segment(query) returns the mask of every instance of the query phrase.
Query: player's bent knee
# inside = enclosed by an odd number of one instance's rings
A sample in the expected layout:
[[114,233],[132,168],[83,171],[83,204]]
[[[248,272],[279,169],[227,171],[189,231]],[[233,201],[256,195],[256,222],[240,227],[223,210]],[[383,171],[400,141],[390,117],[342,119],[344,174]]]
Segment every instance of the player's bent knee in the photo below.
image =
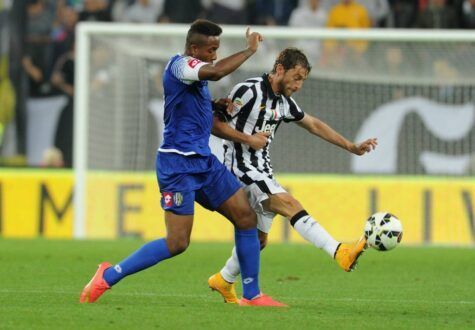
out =
[[167,239],[167,244],[171,254],[174,256],[183,253],[188,247],[190,243],[190,239],[184,238],[179,239],[176,238],[172,239]]
[[257,223],[257,217],[254,211],[249,207],[250,208],[244,208],[240,210],[236,213],[235,218],[233,221],[236,227],[236,228],[245,230],[246,229],[251,229],[256,227]]

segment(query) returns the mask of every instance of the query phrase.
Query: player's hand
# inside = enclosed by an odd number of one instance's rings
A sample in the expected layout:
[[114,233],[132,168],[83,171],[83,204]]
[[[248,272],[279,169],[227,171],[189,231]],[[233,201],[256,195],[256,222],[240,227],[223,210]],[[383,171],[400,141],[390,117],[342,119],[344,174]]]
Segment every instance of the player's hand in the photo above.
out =
[[34,65],[31,69],[30,74],[32,78],[35,82],[39,82],[43,81],[43,74],[41,70],[35,66]]
[[224,113],[229,112],[228,110],[229,106],[231,103],[231,99],[227,98],[221,98],[219,99],[214,99],[212,102],[212,109],[215,111],[223,112]]
[[231,103],[231,99],[227,98],[222,98],[218,99],[214,99],[212,102],[212,108],[214,116],[215,116],[222,122],[226,122],[230,119],[228,111],[229,106]]
[[362,155],[371,151],[375,149],[378,144],[377,139],[375,138],[370,138],[359,144],[353,144],[353,145],[350,151],[355,154],[358,155]]
[[253,52],[256,52],[259,46],[259,43],[263,41],[263,39],[262,35],[256,32],[250,32],[250,27],[247,27],[246,32],[246,36],[248,48],[250,50]]
[[257,132],[249,137],[249,140],[247,144],[253,149],[255,150],[259,150],[265,147],[268,141],[268,138],[271,134],[268,132]]

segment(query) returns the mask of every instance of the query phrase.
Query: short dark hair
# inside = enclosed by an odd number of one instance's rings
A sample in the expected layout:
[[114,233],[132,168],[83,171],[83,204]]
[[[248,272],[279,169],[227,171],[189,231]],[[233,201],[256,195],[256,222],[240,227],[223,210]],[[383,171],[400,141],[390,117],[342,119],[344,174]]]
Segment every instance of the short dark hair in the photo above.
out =
[[197,35],[200,35],[208,37],[211,36],[221,36],[222,30],[220,26],[208,20],[202,19],[198,19],[193,22],[190,27],[187,34],[186,41],[186,45],[189,46],[192,44],[199,44],[201,43],[199,38],[197,38]]
[[272,74],[276,72],[277,65],[280,64],[283,66],[285,71],[293,68],[298,65],[302,66],[305,70],[306,69],[309,74],[312,68],[305,54],[300,50],[296,48],[292,47],[288,47],[281,51],[278,56],[274,64],[272,71]]

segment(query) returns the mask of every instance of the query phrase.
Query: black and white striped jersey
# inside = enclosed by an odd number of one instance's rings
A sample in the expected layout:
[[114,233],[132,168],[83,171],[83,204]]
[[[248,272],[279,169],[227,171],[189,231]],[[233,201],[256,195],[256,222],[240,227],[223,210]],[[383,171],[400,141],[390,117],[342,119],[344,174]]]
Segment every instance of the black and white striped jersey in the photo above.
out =
[[247,173],[257,171],[265,175],[269,178],[273,178],[273,173],[270,161],[269,147],[273,140],[276,131],[281,122],[299,121],[304,117],[304,113],[292,98],[274,94],[266,73],[263,76],[249,79],[236,85],[232,90],[229,97],[232,100],[233,108],[228,119],[228,124],[233,128],[241,132],[248,134],[253,134],[257,132],[267,132],[271,133],[266,146],[262,149],[257,151],[244,144],[224,140],[224,164],[237,176],[246,184],[251,184],[253,181]]

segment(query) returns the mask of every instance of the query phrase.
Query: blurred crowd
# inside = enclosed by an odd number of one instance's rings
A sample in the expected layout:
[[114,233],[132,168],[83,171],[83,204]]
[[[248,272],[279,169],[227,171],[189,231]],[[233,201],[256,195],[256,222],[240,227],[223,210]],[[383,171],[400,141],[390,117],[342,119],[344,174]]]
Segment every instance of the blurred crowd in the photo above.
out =
[[[331,28],[372,28],[475,29],[475,0],[16,0],[0,0],[0,11],[3,5],[8,4],[16,27],[11,28],[10,35],[20,33],[22,41],[11,42],[10,57],[14,57],[9,69],[17,68],[23,72],[17,74],[15,87],[17,95],[24,96],[17,106],[28,110],[17,110],[17,119],[27,124],[17,123],[17,136],[20,142],[16,149],[26,153],[27,146],[26,127],[33,120],[29,114],[49,105],[40,103],[41,99],[53,96],[62,96],[61,107],[54,143],[60,156],[50,153],[44,156],[43,162],[51,162],[51,156],[57,166],[72,166],[72,133],[74,86],[74,51],[75,27],[78,22],[85,21],[145,23],[189,23],[198,18],[206,18],[221,24],[237,24]],[[0,148],[3,127],[0,121]],[[365,45],[355,43],[354,49]],[[34,146],[35,137],[30,135]]]
[[138,23],[189,23],[198,18],[207,18],[221,24],[277,25],[350,28],[357,27],[433,28],[459,28],[468,29],[475,28],[475,0],[469,0],[27,0],[28,20],[30,24],[29,32],[43,36],[48,36],[54,40],[65,37],[77,21],[129,22]]

